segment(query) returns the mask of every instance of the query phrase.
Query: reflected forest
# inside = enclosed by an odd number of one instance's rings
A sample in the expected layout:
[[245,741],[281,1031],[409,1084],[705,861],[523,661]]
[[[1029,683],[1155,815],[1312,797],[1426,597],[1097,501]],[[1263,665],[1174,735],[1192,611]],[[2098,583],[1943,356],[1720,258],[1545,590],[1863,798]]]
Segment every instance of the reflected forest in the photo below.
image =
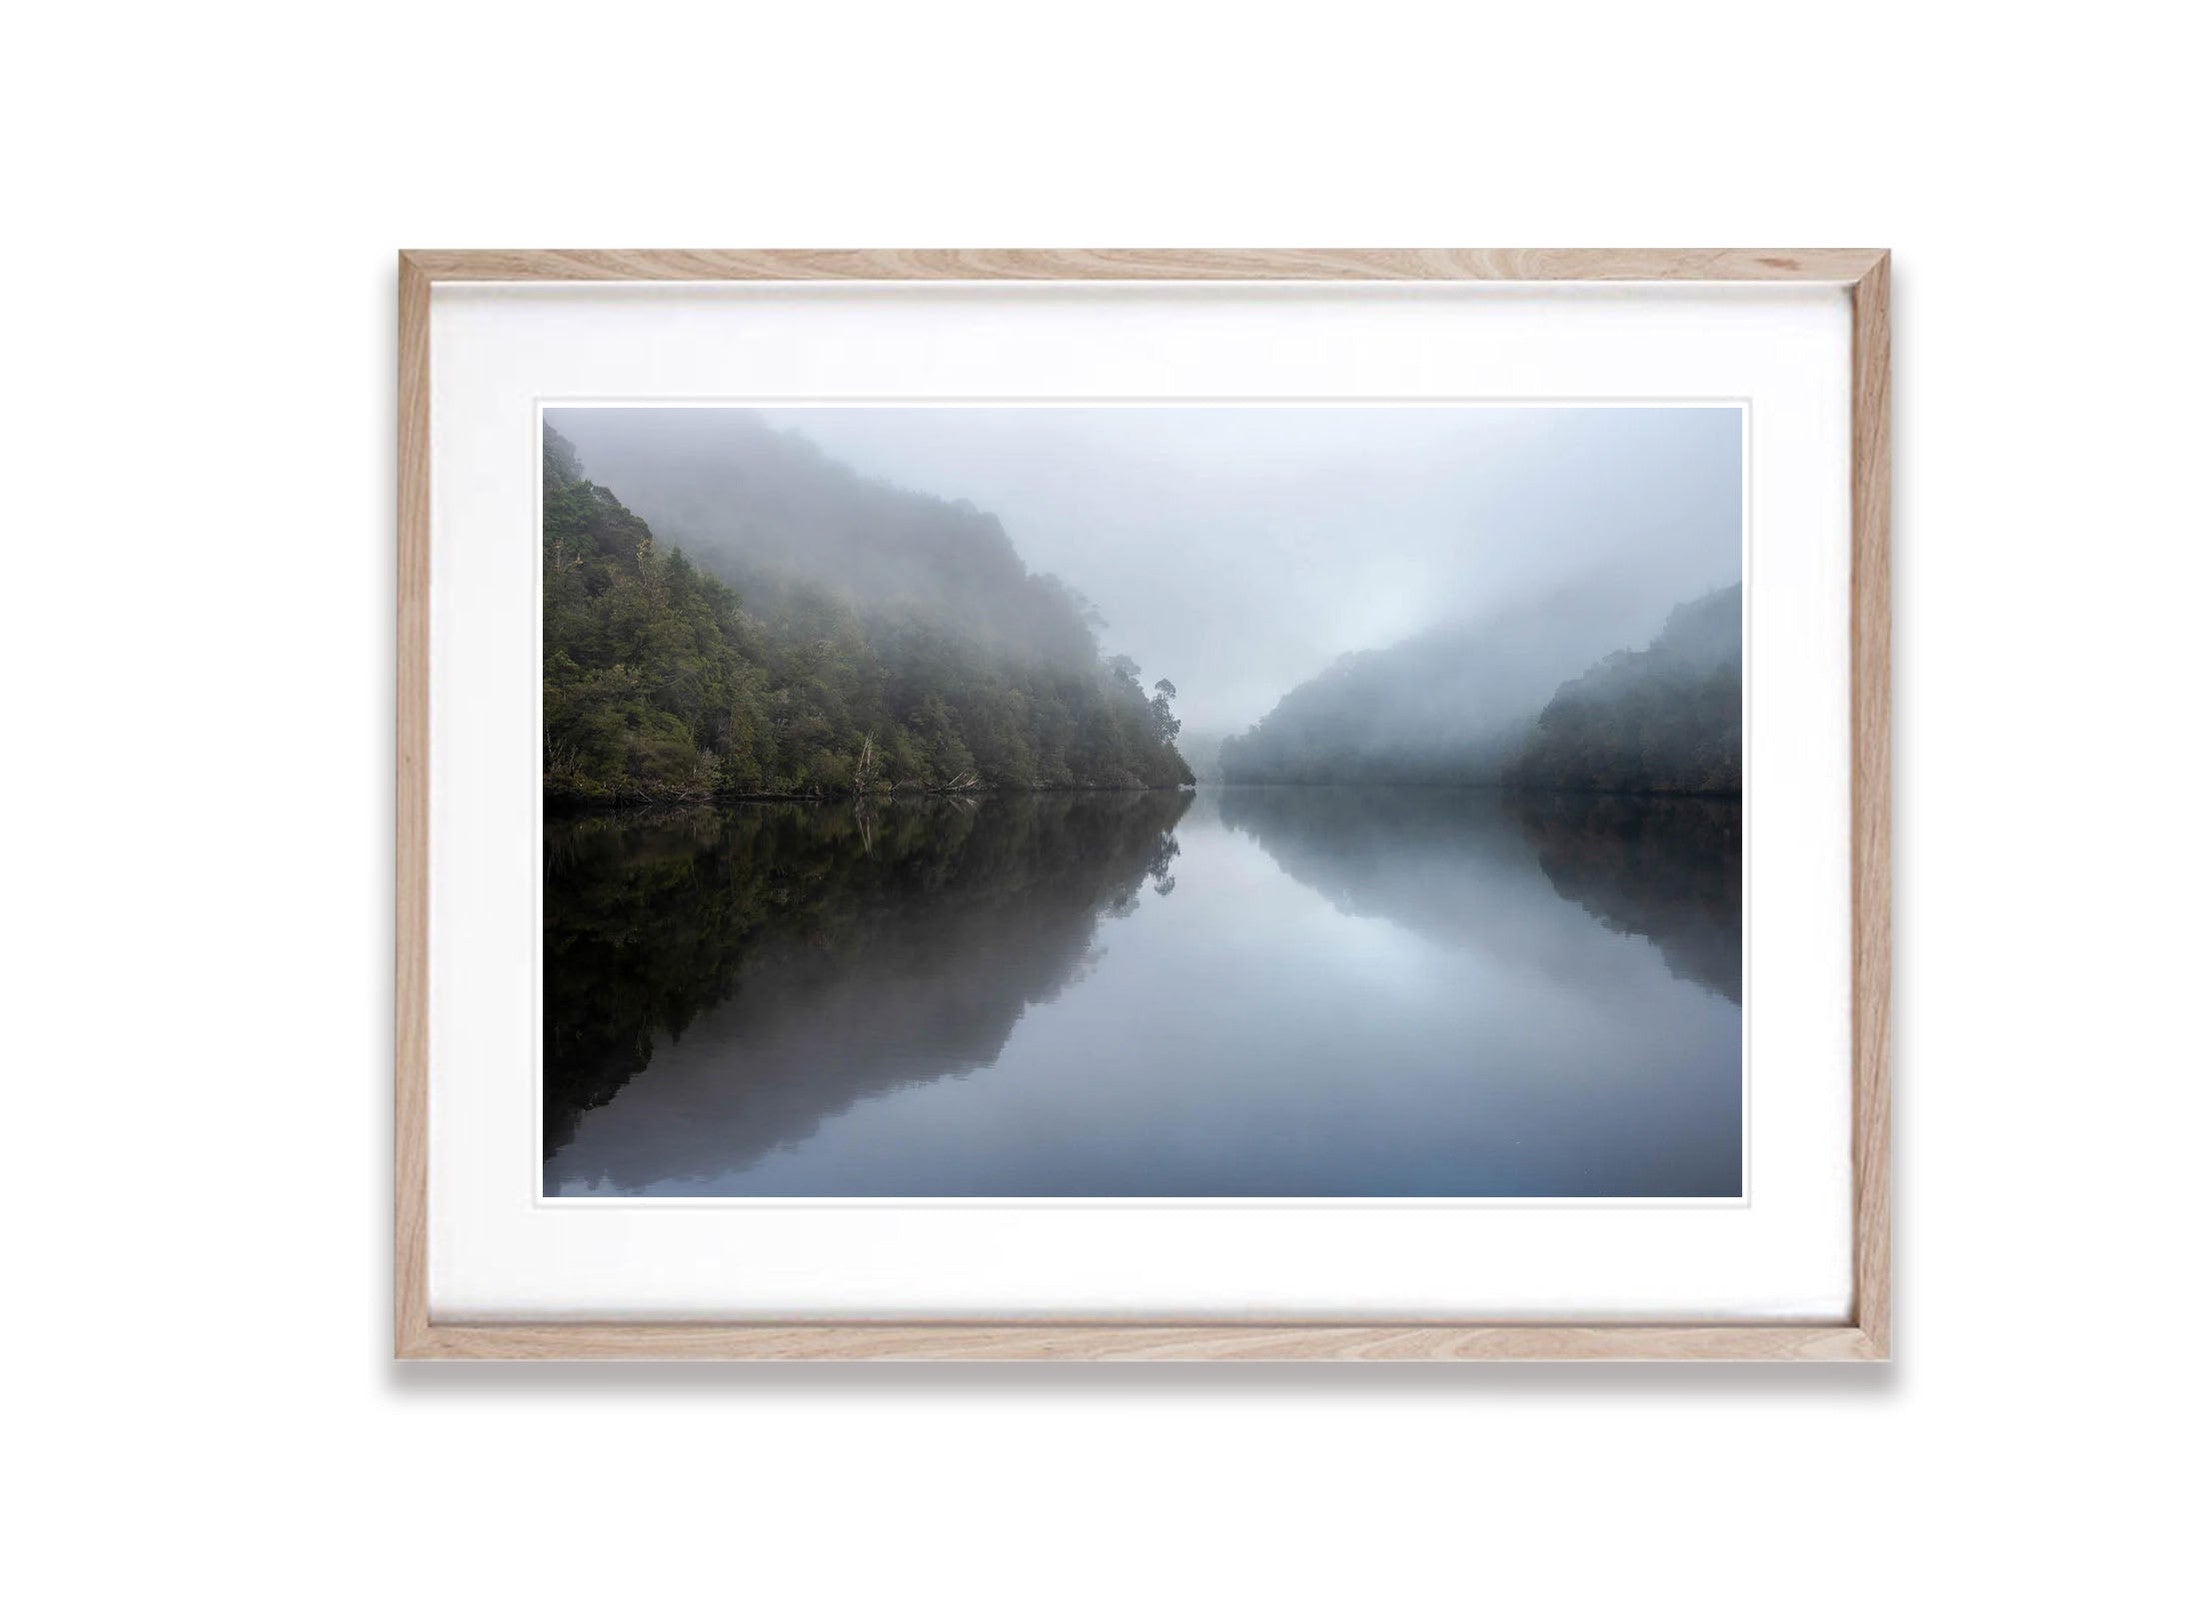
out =
[[548,408],[542,435],[544,1191],[549,1198],[1717,1199],[1743,1194],[1742,419],[1734,407],[630,407]]

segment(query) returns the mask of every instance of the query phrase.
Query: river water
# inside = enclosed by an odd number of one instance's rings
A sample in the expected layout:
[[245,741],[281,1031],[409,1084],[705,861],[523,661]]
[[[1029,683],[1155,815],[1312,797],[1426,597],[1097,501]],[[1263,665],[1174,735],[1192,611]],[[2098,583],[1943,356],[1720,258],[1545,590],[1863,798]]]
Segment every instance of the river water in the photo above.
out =
[[549,1196],[1248,1197],[1732,1196],[1742,1186],[1741,813],[1735,802],[1424,789],[1230,787],[1203,791],[903,799],[871,806],[778,804],[550,821],[546,840],[544,1190]]

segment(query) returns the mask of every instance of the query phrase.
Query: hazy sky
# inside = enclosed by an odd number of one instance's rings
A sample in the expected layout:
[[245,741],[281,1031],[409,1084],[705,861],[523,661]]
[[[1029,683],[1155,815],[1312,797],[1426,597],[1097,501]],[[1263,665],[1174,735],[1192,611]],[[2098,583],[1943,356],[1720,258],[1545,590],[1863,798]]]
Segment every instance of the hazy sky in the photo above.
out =
[[1741,413],[1737,408],[1143,407],[1130,408],[800,408],[761,413],[871,476],[996,512],[1029,568],[1057,574],[1096,603],[1108,622],[1102,645],[1175,682],[1187,734],[1235,733],[1263,715],[1282,694],[1348,651],[1385,646],[1447,619],[1495,614],[1570,585],[1612,586],[1640,598],[1641,638],[1585,642],[1583,666],[1613,646],[1644,643],[1669,606],[1741,576]]

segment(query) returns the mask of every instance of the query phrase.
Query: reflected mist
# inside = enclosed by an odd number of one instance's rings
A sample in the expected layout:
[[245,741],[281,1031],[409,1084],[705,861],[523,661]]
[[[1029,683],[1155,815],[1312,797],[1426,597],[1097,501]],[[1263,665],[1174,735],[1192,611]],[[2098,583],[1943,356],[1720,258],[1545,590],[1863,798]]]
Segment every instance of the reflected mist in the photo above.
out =
[[1732,802],[1413,789],[1227,788],[1215,793],[1036,794],[847,805],[768,804],[551,823],[546,854],[545,1191],[551,1195],[1013,1197],[1715,1196],[1741,1191],[1740,811]]

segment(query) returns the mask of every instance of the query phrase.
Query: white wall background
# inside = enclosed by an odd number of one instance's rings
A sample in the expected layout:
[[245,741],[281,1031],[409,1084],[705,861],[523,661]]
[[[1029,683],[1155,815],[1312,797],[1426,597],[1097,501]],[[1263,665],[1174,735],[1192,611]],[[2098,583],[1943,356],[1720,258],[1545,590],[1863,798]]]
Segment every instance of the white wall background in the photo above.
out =
[[[1348,6],[681,6],[42,7],[11,25],[4,520],[5,771],[10,1454],[30,1478],[5,1559],[41,1569],[23,1592],[488,1592],[1015,1593],[1660,1589],[1699,1593],[2152,1588],[2189,1563],[2169,1524],[2188,1514],[2192,911],[2193,537],[2188,57],[2157,8],[2101,2],[2045,21],[1920,6]],[[1897,251],[1899,756],[1898,1363],[1889,1370],[393,1369],[385,1356],[394,250],[402,245],[980,244],[1888,244]]]

